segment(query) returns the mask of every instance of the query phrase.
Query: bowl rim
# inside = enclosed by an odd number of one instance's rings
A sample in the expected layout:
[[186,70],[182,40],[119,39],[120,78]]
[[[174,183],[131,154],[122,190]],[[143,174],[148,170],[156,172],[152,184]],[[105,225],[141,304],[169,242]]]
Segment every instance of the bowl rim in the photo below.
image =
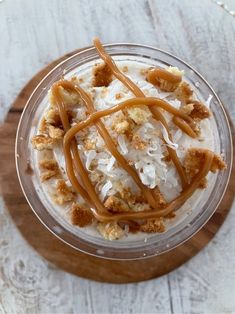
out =
[[164,254],[176,248],[184,243],[194,236],[198,232],[199,232],[212,216],[214,214],[222,200],[227,189],[231,174],[232,170],[233,162],[233,145],[232,134],[229,120],[225,109],[220,99],[212,87],[204,77],[192,66],[177,56],[162,49],[160,49],[150,45],[145,45],[133,43],[119,42],[118,43],[104,44],[103,46],[106,48],[121,47],[123,46],[128,47],[145,48],[154,50],[164,54],[182,63],[195,73],[207,86],[209,88],[218,104],[222,110],[227,125],[229,136],[229,142],[231,151],[230,154],[231,164],[229,165],[227,180],[224,186],[220,199],[216,205],[214,209],[203,222],[202,224],[181,241],[168,248],[166,247],[164,251],[153,254],[148,255],[144,255],[136,257],[113,257],[101,255],[93,252],[89,252],[82,248],[76,246],[66,240],[58,233],[53,230],[48,226],[44,220],[34,208],[30,200],[23,184],[20,172],[18,159],[17,155],[19,139],[19,135],[24,115],[29,106],[32,99],[36,92],[47,78],[59,68],[72,59],[80,56],[85,53],[96,51],[95,47],[91,46],[86,48],[82,48],[78,51],[71,52],[71,55],[60,62],[51,69],[40,81],[36,86],[31,94],[28,99],[25,105],[18,123],[16,135],[15,146],[15,161],[17,174],[20,185],[23,193],[30,207],[41,223],[54,235],[63,242],[73,248],[89,255],[105,259],[116,260],[130,260],[143,259],[158,255]]

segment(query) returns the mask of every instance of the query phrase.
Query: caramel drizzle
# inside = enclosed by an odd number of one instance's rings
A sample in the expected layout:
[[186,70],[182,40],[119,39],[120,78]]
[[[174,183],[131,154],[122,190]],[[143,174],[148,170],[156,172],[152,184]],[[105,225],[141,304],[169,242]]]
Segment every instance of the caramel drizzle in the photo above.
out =
[[[72,158],[70,151],[70,147],[71,143],[75,136],[78,132],[99,120],[101,118],[109,115],[125,108],[126,108],[142,104],[149,106],[149,107],[158,105],[159,107],[163,108],[169,112],[174,112],[182,118],[185,118],[185,114],[180,110],[176,109],[166,102],[160,99],[152,97],[146,97],[144,98],[138,98],[127,100],[109,109],[101,111],[95,112],[88,117],[87,119],[81,122],[74,126],[66,132],[64,139],[64,148],[65,156],[67,167],[67,173],[70,180],[74,178],[75,176],[73,169]],[[194,192],[199,186],[201,181],[208,173],[211,167],[214,155],[211,151],[205,149],[205,161],[202,169],[197,175],[191,184],[189,184],[185,190],[173,201],[168,204],[164,209],[158,210],[154,210],[138,212],[130,212],[118,213],[110,214],[104,211],[100,212],[96,211],[96,209],[91,208],[94,215],[99,221],[123,220],[140,219],[146,219],[168,215],[172,211],[180,207]]]
[[[140,88],[120,71],[116,65],[114,61],[105,51],[101,43],[98,38],[94,38],[94,45],[96,48],[98,53],[103,60],[109,67],[115,77],[121,81],[136,97],[145,97],[144,93],[142,92]],[[176,151],[171,148],[167,145],[167,149],[171,159],[176,167],[178,172],[181,179],[182,186],[185,187],[187,186],[187,178],[184,170],[179,160]],[[172,142],[172,137],[169,130],[166,120],[162,114],[157,108],[153,107],[150,110],[154,118],[162,123],[166,129],[169,137]],[[187,130],[187,134],[193,137],[196,137],[196,135],[192,128],[187,125],[187,126],[182,122],[180,126],[183,130]],[[175,79],[175,75],[171,73],[166,74],[168,79],[171,78],[171,80]],[[193,126],[194,122],[192,118],[188,117],[188,120]],[[158,75],[167,72],[163,70],[159,69]]]
[[[175,108],[166,102],[160,99],[152,97],[146,97],[138,87],[118,69],[116,65],[110,56],[106,54],[99,40],[95,39],[94,43],[101,57],[110,68],[114,75],[126,86],[130,89],[137,98],[131,99],[121,103],[107,110],[96,112],[92,102],[87,93],[79,86],[72,82],[62,80],[56,83],[52,87],[52,93],[58,107],[63,126],[66,132],[64,139],[64,151],[66,163],[66,171],[71,182],[76,191],[87,201],[94,216],[100,221],[144,219],[165,216],[182,205],[193,193],[197,188],[200,183],[201,179],[205,177],[210,169],[213,157],[213,153],[208,150],[205,151],[205,162],[203,168],[196,177],[194,182],[188,184],[184,170],[174,150],[168,147],[168,151],[171,158],[174,163],[182,181],[183,191],[176,199],[168,204],[165,208],[160,210],[156,205],[156,201],[154,191],[144,186],[134,169],[130,166],[122,155],[118,152],[112,139],[100,119],[101,118],[123,109],[138,105],[144,105],[148,106],[155,119],[161,122],[167,130],[171,140],[171,135],[165,119],[157,107],[164,109],[174,115],[174,121],[185,133],[194,138],[196,135],[192,127],[194,121],[182,111]],[[78,132],[93,123],[95,124],[107,147],[117,161],[129,174],[140,188],[148,202],[154,210],[139,212],[130,212],[110,214],[106,210],[99,198],[89,178],[89,176],[81,161],[76,143],[75,136]],[[90,116],[85,120],[72,127],[70,126],[63,99],[60,94],[60,87],[68,90],[77,92],[86,106]],[[84,187],[80,184],[74,170],[74,166],[79,174]]]

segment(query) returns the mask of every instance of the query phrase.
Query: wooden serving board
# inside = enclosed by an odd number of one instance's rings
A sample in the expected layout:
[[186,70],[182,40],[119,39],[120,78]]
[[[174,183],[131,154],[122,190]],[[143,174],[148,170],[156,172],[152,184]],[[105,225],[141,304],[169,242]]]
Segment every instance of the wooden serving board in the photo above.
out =
[[74,53],[70,53],[55,61],[34,76],[22,90],[13,104],[9,112],[5,122],[0,128],[1,149],[0,150],[0,192],[11,215],[13,220],[23,236],[34,249],[42,256],[50,262],[62,269],[66,271],[82,277],[98,281],[114,283],[121,283],[136,282],[158,277],[170,272],[186,262],[196,254],[201,251],[214,236],[221,226],[230,210],[234,196],[235,186],[235,175],[234,166],[228,187],[223,199],[214,215],[204,227],[193,237],[182,245],[162,255],[142,260],[132,261],[112,261],[90,256],[80,252],[70,247],[61,241],[48,231],[40,222],[31,210],[24,197],[19,184],[15,168],[14,149],[16,131],[19,119],[23,109],[30,95],[41,79],[57,64]]

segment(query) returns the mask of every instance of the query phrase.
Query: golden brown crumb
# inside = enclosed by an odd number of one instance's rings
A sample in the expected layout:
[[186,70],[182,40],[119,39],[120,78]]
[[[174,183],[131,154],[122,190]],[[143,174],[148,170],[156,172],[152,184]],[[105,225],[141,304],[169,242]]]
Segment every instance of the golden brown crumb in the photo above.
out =
[[154,219],[150,219],[145,222],[145,223],[140,226],[140,230],[143,232],[150,233],[161,233],[165,231],[165,227],[162,216],[161,218]]
[[194,105],[191,103],[183,105],[180,109],[185,113],[185,114],[190,115],[190,114],[193,110],[194,109]]
[[196,120],[200,120],[204,119],[209,118],[211,114],[209,110],[205,105],[198,101],[192,101],[188,106],[192,104],[193,106],[193,110],[191,110],[190,114],[189,114],[192,119]]
[[141,139],[139,135],[138,134],[134,134],[136,135],[133,135],[132,142],[132,144],[136,150],[144,150],[147,146],[147,142]]
[[72,189],[73,188],[68,187],[64,180],[62,179],[61,179],[57,181],[56,188],[56,193],[54,197],[54,201],[58,204],[61,205],[67,202],[74,200],[75,195]]
[[[79,104],[80,102],[80,97],[78,93],[74,91],[69,91],[65,89],[61,86],[59,88],[59,92],[63,100],[63,102],[66,107],[70,107],[70,106],[74,107],[74,106]],[[56,102],[54,97],[50,90],[49,95],[49,101],[52,107],[54,107],[56,106]]]
[[105,239],[110,240],[116,240],[120,238],[124,235],[124,231],[116,222],[112,222],[110,223],[98,223],[97,228],[98,230]]
[[50,108],[45,114],[45,119],[48,124],[58,127],[62,125],[62,124],[59,113],[57,109]]
[[151,113],[147,107],[143,106],[141,107],[137,106],[135,107],[134,107],[127,109],[127,112],[129,116],[136,124],[140,125],[148,121],[151,116]]
[[[184,164],[186,174],[190,182],[202,168],[205,160],[205,150],[200,148],[189,148],[187,152],[185,157]],[[217,171],[215,170],[222,170],[226,169],[226,165],[220,155],[214,154],[214,156],[210,171],[215,172]],[[207,178],[203,179],[200,185],[201,188],[205,188],[207,183],[206,179]]]
[[188,83],[184,82],[182,82],[175,91],[176,98],[184,103],[187,103],[191,98],[193,94],[193,91]]
[[154,189],[154,193],[156,200],[157,198],[157,202],[156,206],[160,208],[164,208],[167,203],[163,195],[160,191],[158,187],[156,186]]
[[93,219],[93,216],[90,210],[84,207],[79,204],[75,203],[73,203],[71,209],[71,221],[73,225],[77,225],[80,227],[84,227],[91,224]]
[[109,196],[105,202],[104,201],[104,206],[106,207],[108,211],[115,212],[124,212],[130,210],[129,207],[125,201],[115,196]]
[[59,172],[52,170],[48,170],[44,172],[40,175],[41,182],[47,181],[48,180],[52,178],[53,177],[57,176],[59,173]]
[[31,142],[34,148],[40,151],[42,150],[49,149],[53,149],[54,140],[51,138],[44,135],[35,135],[31,140]]
[[84,148],[87,150],[92,150],[96,148],[96,146],[95,142],[88,138],[84,140]]
[[128,66],[123,66],[122,71],[123,72],[125,73],[128,72],[129,68],[128,70]]
[[52,125],[49,125],[48,129],[49,133],[49,136],[54,139],[62,139],[64,135],[64,130],[60,128],[57,128]]
[[125,133],[129,130],[130,126],[129,122],[124,118],[119,116],[115,119],[114,120],[112,124],[112,129],[118,134],[123,134]]
[[120,99],[124,96],[120,93],[117,93],[115,96],[116,99]]
[[112,80],[112,72],[108,66],[107,64],[103,63],[104,64],[99,64],[94,67],[93,70],[93,74],[94,76],[92,84],[94,87],[109,86]]
[[[60,118],[60,115],[58,110],[54,108],[50,108],[45,114],[45,117],[46,123],[52,125],[56,127],[62,127],[62,122]],[[71,110],[66,110],[70,124],[72,120],[75,116],[75,113]]]
[[44,159],[40,161],[39,164],[40,168],[47,170],[52,170],[56,171],[60,169],[59,168],[57,161],[53,159]]
[[47,133],[48,129],[48,126],[45,118],[43,117],[40,123],[39,128],[39,132],[42,133]]

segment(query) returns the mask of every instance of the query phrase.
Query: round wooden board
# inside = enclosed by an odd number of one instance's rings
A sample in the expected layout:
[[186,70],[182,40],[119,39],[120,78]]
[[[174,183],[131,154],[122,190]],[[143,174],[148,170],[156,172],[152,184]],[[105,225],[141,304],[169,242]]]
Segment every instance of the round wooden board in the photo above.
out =
[[52,63],[33,77],[25,87],[21,91],[10,110],[5,122],[0,128],[1,147],[0,154],[0,180],[1,194],[10,213],[16,225],[24,237],[33,248],[42,256],[53,264],[66,271],[82,277],[98,281],[114,283],[121,283],[136,282],[158,277],[168,273],[186,262],[206,246],[208,242],[212,239],[223,223],[231,207],[234,196],[235,184],[235,176],[234,165],[228,187],[222,201],[214,215],[202,229],[193,237],[182,245],[162,255],[141,260],[133,261],[115,261],[107,260],[87,255],[76,250],[70,247],[58,239],[43,226],[31,210],[24,197],[19,184],[15,168],[14,149],[16,130],[21,113],[30,95],[39,82],[43,77],[47,73],[57,64],[74,53],[66,55]]

